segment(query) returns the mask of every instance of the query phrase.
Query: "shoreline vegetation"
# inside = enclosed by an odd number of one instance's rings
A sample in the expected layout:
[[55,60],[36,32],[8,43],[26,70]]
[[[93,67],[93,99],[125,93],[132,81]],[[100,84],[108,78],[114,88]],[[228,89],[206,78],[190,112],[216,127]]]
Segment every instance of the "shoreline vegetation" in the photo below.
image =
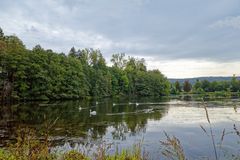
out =
[[102,160],[147,160],[147,153],[143,152],[141,146],[141,142],[132,146],[132,147],[128,149],[124,149],[119,152],[117,148],[114,154],[108,154],[109,149],[111,148],[111,144],[103,144],[99,145],[94,149],[85,146],[87,150],[85,151],[74,150],[67,151],[63,153],[59,153],[51,152],[51,143],[48,138],[48,131],[42,135],[45,137],[41,140],[36,136],[37,134],[34,129],[26,128],[22,128],[18,130],[17,135],[16,141],[14,144],[10,144],[9,147],[0,149],[0,160],[57,160],[92,160],[90,159]]
[[6,101],[8,102],[22,100],[26,101],[31,100],[48,100],[79,99],[93,97],[131,96],[160,96],[158,97],[169,95],[170,88],[170,84],[166,77],[158,70],[147,70],[145,60],[132,57],[126,57],[124,53],[117,54],[113,54],[111,60],[113,64],[112,67],[107,66],[106,62],[100,50],[90,49],[82,49],[76,50],[73,46],[67,55],[63,53],[56,53],[49,49],[43,49],[40,45],[36,45],[32,50],[27,49],[19,38],[15,36],[5,36],[2,30],[0,29],[0,80],[1,102]]
[[144,59],[135,58],[130,56],[126,57],[124,53],[113,54],[111,59],[112,65],[111,67],[108,66],[100,50],[96,49],[76,49],[72,47],[68,54],[54,52],[50,49],[43,49],[40,45],[36,45],[33,49],[27,49],[21,40],[15,36],[5,36],[0,27],[0,102],[26,101],[43,100],[57,100],[80,99],[96,97],[100,98],[109,97],[129,96],[144,97],[159,97],[189,94],[196,94],[206,98],[223,97],[240,97],[240,82],[234,75],[231,81],[217,81],[209,82],[208,80],[196,81],[193,85],[187,80],[182,84],[177,81],[171,84],[167,78],[158,70],[148,70]]

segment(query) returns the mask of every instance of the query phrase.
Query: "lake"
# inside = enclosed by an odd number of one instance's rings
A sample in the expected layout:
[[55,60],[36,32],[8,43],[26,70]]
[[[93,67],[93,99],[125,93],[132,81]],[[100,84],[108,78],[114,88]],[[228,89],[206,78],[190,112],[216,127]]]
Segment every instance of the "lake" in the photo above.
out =
[[[52,152],[62,152],[73,149],[81,150],[85,148],[99,145],[103,143],[107,145],[111,144],[112,147],[107,151],[112,154],[117,147],[120,151],[123,148],[128,148],[135,144],[142,142],[142,147],[149,155],[150,159],[160,159],[162,147],[160,141],[167,139],[163,132],[167,132],[170,136],[175,135],[180,141],[186,155],[189,159],[203,159],[207,157],[214,158],[214,152],[211,139],[203,130],[200,126],[201,124],[209,133],[209,124],[207,120],[203,102],[188,97],[187,99],[182,98],[168,99],[145,98],[137,99],[106,99],[95,101],[84,100],[80,101],[50,102],[43,102],[25,103],[9,106],[2,106],[0,111],[0,145],[3,147],[14,139],[14,133],[18,128],[27,126],[35,128],[40,132],[52,124],[56,124],[50,130],[50,137],[53,145]],[[218,100],[205,101],[213,130],[213,134],[221,157],[229,157],[231,153],[240,154],[240,138],[235,134],[229,132],[235,132],[233,124],[239,129],[240,127],[240,99],[220,99]],[[220,149],[219,143],[224,128],[229,134],[225,136]],[[95,144],[93,145],[85,145],[87,144]],[[96,114],[92,111],[96,111]]]

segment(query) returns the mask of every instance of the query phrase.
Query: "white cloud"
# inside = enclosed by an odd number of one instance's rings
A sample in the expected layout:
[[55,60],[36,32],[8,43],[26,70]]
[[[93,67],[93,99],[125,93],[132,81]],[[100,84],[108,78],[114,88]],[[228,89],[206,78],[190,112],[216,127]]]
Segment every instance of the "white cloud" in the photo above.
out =
[[201,60],[170,60],[172,61],[166,60],[155,60],[151,58],[147,59],[146,58],[147,65],[149,69],[160,69],[161,72],[169,78],[187,78],[205,76],[232,76],[233,74],[240,75],[240,71],[239,70],[240,66],[240,62],[221,62],[223,63],[209,61]]
[[236,29],[240,29],[240,16],[236,16],[234,17],[228,17],[222,20],[220,20],[216,22],[211,25],[210,24],[210,28],[223,28],[228,27]]

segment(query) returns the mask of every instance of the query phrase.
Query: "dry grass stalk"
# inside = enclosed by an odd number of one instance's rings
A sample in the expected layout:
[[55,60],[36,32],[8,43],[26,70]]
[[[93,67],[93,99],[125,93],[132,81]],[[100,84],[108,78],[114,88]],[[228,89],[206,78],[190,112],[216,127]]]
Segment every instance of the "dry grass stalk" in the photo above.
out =
[[203,103],[204,107],[207,120],[209,124],[209,126],[210,134],[213,146],[215,157],[216,160],[218,160],[218,156],[216,146],[213,132],[212,127],[212,126],[209,116],[207,108],[207,106],[204,102],[203,100]]
[[166,141],[160,141],[161,144],[164,148],[162,152],[162,153],[166,158],[171,159],[177,158],[179,160],[186,160],[185,154],[182,146],[179,140],[175,136],[171,137],[165,132],[164,133],[166,137]]

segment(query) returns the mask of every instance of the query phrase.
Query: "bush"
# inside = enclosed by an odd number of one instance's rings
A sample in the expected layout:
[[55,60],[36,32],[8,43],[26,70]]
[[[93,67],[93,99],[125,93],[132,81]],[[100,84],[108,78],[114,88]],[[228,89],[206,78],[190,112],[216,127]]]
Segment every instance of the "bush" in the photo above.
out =
[[63,160],[90,160],[90,159],[81,153],[76,151],[72,151],[65,153],[63,156]]

